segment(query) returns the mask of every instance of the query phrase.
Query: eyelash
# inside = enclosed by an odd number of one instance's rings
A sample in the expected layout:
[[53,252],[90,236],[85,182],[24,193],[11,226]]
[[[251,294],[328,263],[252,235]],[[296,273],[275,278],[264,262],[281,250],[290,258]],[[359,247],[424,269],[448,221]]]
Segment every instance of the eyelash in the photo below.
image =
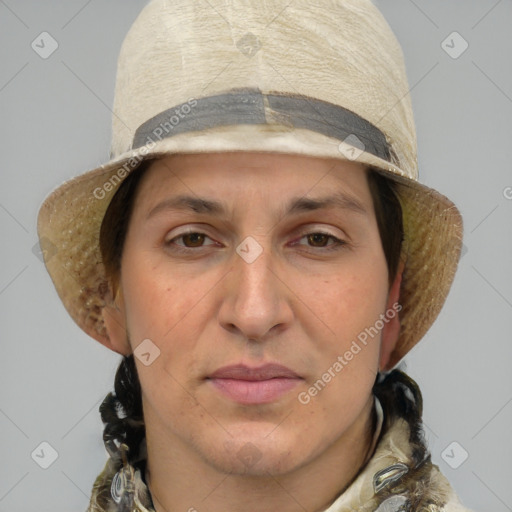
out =
[[[166,247],[173,245],[172,250],[179,253],[185,253],[189,254],[195,250],[204,248],[206,246],[194,247],[185,247],[174,244],[175,241],[181,239],[186,236],[195,234],[202,235],[211,239],[209,236],[204,233],[199,231],[187,231],[165,242]],[[322,252],[328,252],[342,249],[346,244],[346,242],[327,232],[321,231],[314,231],[305,233],[300,236],[299,240],[312,235],[324,235],[330,239],[334,240],[334,244],[327,248],[321,247],[310,247],[313,249],[318,249]]]

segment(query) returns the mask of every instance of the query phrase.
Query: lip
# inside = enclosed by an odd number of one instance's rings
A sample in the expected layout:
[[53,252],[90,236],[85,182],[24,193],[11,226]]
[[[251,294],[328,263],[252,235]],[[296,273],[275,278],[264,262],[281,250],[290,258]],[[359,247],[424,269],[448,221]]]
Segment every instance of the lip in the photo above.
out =
[[260,404],[273,402],[285,394],[303,380],[302,378],[290,369],[282,365],[270,363],[257,367],[250,367],[242,364],[226,366],[217,370],[207,377],[207,381],[211,382],[215,389],[225,396],[241,404]]
[[242,364],[229,365],[218,369],[210,375],[208,378],[232,379],[250,381],[259,381],[277,378],[301,378],[297,374],[290,369],[282,365],[273,363],[268,363],[258,367],[252,367]]

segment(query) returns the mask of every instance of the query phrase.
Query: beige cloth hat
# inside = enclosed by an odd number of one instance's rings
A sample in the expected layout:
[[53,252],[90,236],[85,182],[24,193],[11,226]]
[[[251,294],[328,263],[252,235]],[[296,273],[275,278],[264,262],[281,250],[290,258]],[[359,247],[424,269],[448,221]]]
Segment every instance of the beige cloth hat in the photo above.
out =
[[84,331],[100,342],[108,340],[101,313],[108,293],[99,247],[99,230],[105,211],[120,182],[145,159],[178,152],[265,151],[354,160],[380,170],[397,183],[404,214],[406,263],[401,289],[401,335],[388,367],[394,366],[423,336],[439,313],[454,278],[462,242],[462,218],[453,203],[439,193],[418,183],[415,128],[402,50],[379,10],[368,0],[211,0],[202,3],[195,0],[153,0],[145,7],[127,34],[119,57],[114,107],[111,161],[64,184],[47,197],[39,212],[38,231],[46,267],[68,312]]

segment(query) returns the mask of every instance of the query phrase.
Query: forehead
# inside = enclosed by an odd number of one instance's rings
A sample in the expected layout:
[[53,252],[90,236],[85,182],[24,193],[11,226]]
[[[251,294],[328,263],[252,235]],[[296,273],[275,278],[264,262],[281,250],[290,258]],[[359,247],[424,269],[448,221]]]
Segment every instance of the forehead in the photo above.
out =
[[[322,200],[326,206],[337,206],[355,210],[371,200],[367,177],[368,170],[365,166],[356,162],[306,156],[271,153],[238,152],[230,153],[186,154],[172,155],[156,160],[149,165],[139,187],[137,203],[148,212],[165,198],[170,206],[200,209],[204,213],[219,214],[224,213],[225,203],[236,202],[248,207],[253,199],[266,199],[273,205],[278,205],[285,199],[294,199],[293,211],[298,212],[319,207],[314,200]],[[211,201],[201,201],[208,196]]]

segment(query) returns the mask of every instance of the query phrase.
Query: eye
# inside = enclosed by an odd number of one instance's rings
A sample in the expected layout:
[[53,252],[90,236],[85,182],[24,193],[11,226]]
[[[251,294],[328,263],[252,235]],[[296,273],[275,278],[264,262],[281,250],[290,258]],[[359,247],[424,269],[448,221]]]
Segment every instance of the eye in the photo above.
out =
[[[203,246],[205,239],[210,239],[205,233],[193,231],[189,231],[181,234],[169,240],[166,240],[165,245],[170,247],[174,250],[184,252],[189,252],[188,249],[199,248]],[[183,240],[183,244],[176,242],[179,240]],[[215,245],[215,241],[214,243],[206,245]]]
[[[189,253],[196,249],[208,246],[218,246],[219,244],[213,241],[209,236],[204,233],[196,231],[190,231],[181,234],[169,240],[166,240],[165,245],[175,251]],[[304,245],[297,242],[303,239],[306,239],[309,247],[316,249],[323,249],[323,252],[337,250],[346,245],[345,241],[329,233],[320,231],[305,233],[297,241],[293,241],[291,245]],[[213,242],[209,244],[204,244],[207,239]],[[331,239],[332,243],[328,244]]]
[[[346,242],[333,235],[329,233],[320,231],[307,233],[302,235],[299,240],[306,238],[308,243],[313,244],[309,247],[320,248],[324,248],[328,251],[341,249],[340,248],[346,244]],[[334,242],[328,246],[327,244],[330,239]]]

